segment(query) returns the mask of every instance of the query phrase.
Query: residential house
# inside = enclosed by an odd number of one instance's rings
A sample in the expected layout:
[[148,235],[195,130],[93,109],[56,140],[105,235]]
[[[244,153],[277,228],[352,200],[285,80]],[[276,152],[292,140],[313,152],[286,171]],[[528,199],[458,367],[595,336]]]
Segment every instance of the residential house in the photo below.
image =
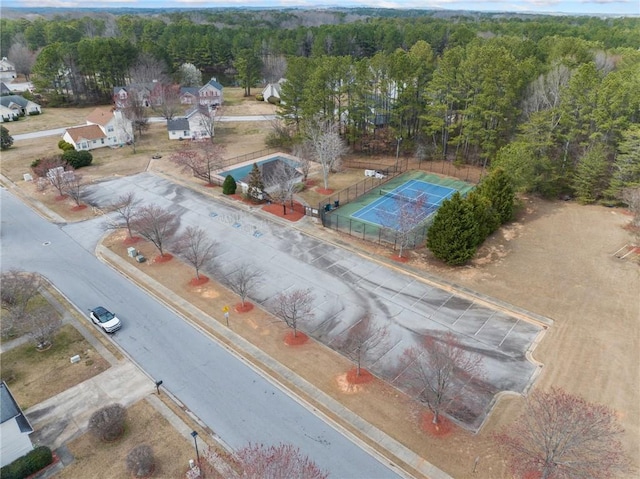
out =
[[194,105],[198,104],[199,93],[199,89],[195,87],[180,87],[180,100],[181,104],[188,105]]
[[31,115],[36,115],[41,113],[41,106],[33,101],[28,100],[23,97],[19,95],[8,95],[4,96],[0,96],[0,105],[4,106],[17,112],[20,116]]
[[133,131],[132,122],[126,118],[122,112],[111,107],[98,107],[89,114],[86,118],[86,125],[68,128],[63,135],[63,139],[74,146],[76,150],[92,150],[97,148],[108,147],[121,146],[131,140]]
[[3,96],[8,95],[12,95],[13,93],[9,87],[3,82],[0,82],[0,95]]
[[11,80],[16,78],[17,76],[16,72],[15,65],[9,61],[6,57],[2,57],[0,61],[0,80]]
[[212,107],[216,107],[222,105],[223,101],[223,88],[221,84],[217,82],[215,78],[212,78],[211,80],[199,89],[198,94],[199,105],[207,105]]
[[189,139],[192,137],[189,122],[187,118],[182,117],[182,118],[167,120],[167,128],[170,141],[171,140],[178,140]]
[[30,452],[33,448],[29,435],[34,431],[32,427],[15,400],[4,380],[0,385],[0,468],[9,464]]
[[18,111],[12,109],[4,106],[5,105],[0,105],[0,123],[12,121],[16,121],[18,120],[20,116],[18,112]]
[[163,87],[162,83],[155,81],[151,82],[145,83],[135,83],[123,87],[119,86],[113,88],[113,100],[116,108],[121,109],[127,107],[130,102],[131,95],[136,95],[137,101],[145,107],[151,107],[160,106],[163,101]]
[[110,107],[97,107],[91,114],[87,116],[86,121],[87,125],[99,125],[107,137],[107,146],[121,146],[131,140],[133,128],[132,122],[126,118],[122,111],[116,110]]
[[73,145],[76,150],[91,150],[108,146],[107,137],[99,125],[94,124],[68,128],[63,135],[64,141]]
[[188,110],[184,117],[177,118],[167,121],[167,128],[170,139],[202,139],[209,138],[213,132],[213,126],[215,111],[206,105],[197,105]]
[[287,80],[281,78],[278,82],[274,83],[268,83],[262,91],[263,101],[268,102],[269,98],[273,97],[280,101],[281,97],[281,88],[282,84]]

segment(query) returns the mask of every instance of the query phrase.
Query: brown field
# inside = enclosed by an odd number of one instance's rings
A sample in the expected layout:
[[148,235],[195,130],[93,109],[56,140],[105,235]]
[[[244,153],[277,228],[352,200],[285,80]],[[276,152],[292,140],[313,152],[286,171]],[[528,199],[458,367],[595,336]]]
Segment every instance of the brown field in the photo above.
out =
[[127,472],[125,460],[130,450],[141,444],[147,444],[151,446],[154,454],[156,467],[153,476],[157,478],[183,478],[188,468],[188,461],[195,456],[193,443],[177,432],[169,422],[151,405],[146,400],[142,400],[127,409],[127,417],[124,436],[120,439],[111,443],[100,442],[87,432],[67,445],[75,460],[54,477],[61,479],[70,479],[96,477],[97,470],[101,479],[118,479],[133,476]]
[[[632,235],[625,227],[630,220],[623,210],[526,198],[517,219],[489,238],[469,265],[452,269],[437,261],[425,250],[413,251],[407,267],[431,274],[514,305],[551,318],[555,322],[532,355],[545,366],[534,387],[544,389],[558,387],[614,408],[625,428],[624,445],[636,468],[640,465],[640,383],[640,337],[638,333],[640,277],[637,263],[617,259],[612,254],[624,244],[632,242]],[[395,390],[377,381],[356,387],[345,387],[343,376],[351,366],[348,362],[323,346],[313,342],[294,349],[283,345],[284,327],[268,318],[258,309],[242,315],[231,313],[231,328],[361,416],[454,477],[471,477],[475,458],[480,458],[474,477],[491,479],[510,477],[490,438],[492,433],[509,424],[523,410],[520,397],[503,396],[482,430],[476,436],[456,428],[448,437],[436,438],[423,432],[414,418],[418,407]],[[194,273],[175,259],[165,264],[146,263],[137,266],[160,282],[173,278],[170,287],[202,310],[213,311],[237,300],[213,281],[195,289],[187,285]],[[232,151],[245,153],[263,148],[264,124],[238,123],[219,128],[219,135],[228,144],[227,155]],[[389,257],[390,251],[317,227],[313,234],[369,254]],[[121,162],[120,167],[111,167],[117,158],[96,165],[95,178],[144,170],[153,149],[150,143],[138,166],[124,169],[135,160]],[[31,161],[17,155],[9,163],[3,153],[2,171],[24,188],[17,162]],[[161,151],[164,158],[152,164],[151,168],[184,182],[192,181],[187,175],[179,174]],[[332,176],[331,187],[337,189],[361,178],[361,171]],[[126,249],[117,238],[107,245],[125,258]],[[155,256],[152,247],[142,244],[140,248],[147,257]],[[56,204],[47,195],[35,196],[49,206]],[[319,198],[308,196],[309,204],[317,203]],[[241,103],[228,108],[243,108]]]
[[[24,410],[76,385],[96,375],[109,368],[108,362],[94,350],[78,331],[72,325],[64,325],[53,340],[53,345],[49,350],[38,352],[30,342],[0,354],[0,361],[2,365],[2,378],[7,382],[16,400]],[[82,357],[79,363],[71,364],[69,358],[77,354]]]

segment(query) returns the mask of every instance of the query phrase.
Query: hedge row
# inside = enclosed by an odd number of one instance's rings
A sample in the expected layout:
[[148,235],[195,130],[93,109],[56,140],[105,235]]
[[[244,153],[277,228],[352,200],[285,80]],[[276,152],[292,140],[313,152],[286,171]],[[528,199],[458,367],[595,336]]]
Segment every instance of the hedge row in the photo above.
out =
[[53,462],[53,455],[51,450],[45,446],[39,446],[31,451],[27,454],[17,459],[11,463],[1,468],[0,473],[0,477],[3,479],[23,479],[39,471],[49,465]]

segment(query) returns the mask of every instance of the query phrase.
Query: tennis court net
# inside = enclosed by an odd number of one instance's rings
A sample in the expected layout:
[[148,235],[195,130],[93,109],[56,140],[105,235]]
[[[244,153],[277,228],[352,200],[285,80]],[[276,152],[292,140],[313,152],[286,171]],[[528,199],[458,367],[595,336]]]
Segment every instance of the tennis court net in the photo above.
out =
[[389,198],[406,202],[415,203],[420,203],[426,206],[427,202],[427,196],[424,192],[414,197],[406,195],[396,192],[380,189],[379,191],[380,195]]

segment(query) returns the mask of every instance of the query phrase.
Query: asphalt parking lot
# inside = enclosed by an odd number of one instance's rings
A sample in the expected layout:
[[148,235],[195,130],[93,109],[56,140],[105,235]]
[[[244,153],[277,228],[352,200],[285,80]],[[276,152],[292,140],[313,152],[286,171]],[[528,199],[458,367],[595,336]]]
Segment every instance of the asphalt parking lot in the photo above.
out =
[[[170,210],[180,217],[181,228],[191,225],[203,227],[219,245],[213,265],[205,269],[205,274],[219,279],[234,272],[240,265],[247,263],[263,272],[265,280],[252,299],[268,309],[273,307],[273,298],[282,291],[300,288],[311,288],[314,295],[315,317],[300,328],[336,350],[345,334],[364,314],[369,314],[378,324],[389,328],[389,338],[368,362],[368,368],[403,389],[402,378],[399,374],[400,359],[405,350],[421,342],[426,335],[438,337],[449,331],[453,332],[464,348],[483,357],[485,379],[465,386],[469,403],[457,418],[473,431],[478,429],[489,411],[496,393],[503,391],[523,392],[531,384],[541,367],[527,358],[544,332],[544,319],[459,289],[452,285],[438,283],[437,279],[411,274],[304,233],[299,228],[270,221],[259,212],[204,195],[149,173],[129,177],[117,178],[92,185],[87,192],[87,201],[103,207],[123,193],[134,191],[142,203],[155,203]],[[107,221],[103,217],[91,221]]]

